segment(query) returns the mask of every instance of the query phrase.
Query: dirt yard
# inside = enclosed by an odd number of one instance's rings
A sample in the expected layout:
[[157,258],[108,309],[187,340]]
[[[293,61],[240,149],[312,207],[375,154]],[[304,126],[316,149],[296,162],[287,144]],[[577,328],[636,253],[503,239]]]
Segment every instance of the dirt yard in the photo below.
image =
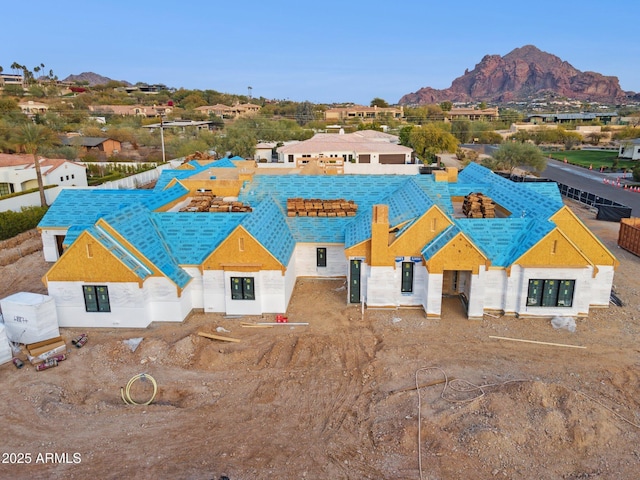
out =
[[[346,304],[345,280],[299,280],[288,313],[289,322],[309,322],[309,326],[284,325],[262,329],[241,327],[240,322],[273,321],[273,317],[226,318],[212,314],[193,314],[182,324],[155,325],[143,330],[90,329],[88,344],[79,350],[69,343],[81,330],[61,329],[69,347],[69,358],[56,368],[37,373],[29,364],[19,371],[10,363],[0,366],[0,398],[2,450],[0,478],[61,479],[245,479],[640,479],[640,361],[638,339],[640,331],[640,258],[617,247],[618,224],[595,221],[595,215],[582,208],[573,208],[622,262],[615,276],[615,290],[626,306],[594,310],[587,319],[578,319],[576,332],[553,328],[549,321],[486,316],[482,321],[467,321],[458,299],[446,299],[441,320],[427,319],[420,310],[364,310]],[[48,268],[38,251],[0,268],[0,298],[22,290],[46,293],[40,279]],[[150,406],[125,406],[119,391],[138,373],[147,373],[156,378],[159,392]],[[491,335],[587,347],[583,349],[495,340]],[[137,381],[130,391],[139,402],[151,397],[151,382]],[[240,343],[222,342],[196,336],[201,331],[238,338]],[[122,341],[143,336],[135,352]]]

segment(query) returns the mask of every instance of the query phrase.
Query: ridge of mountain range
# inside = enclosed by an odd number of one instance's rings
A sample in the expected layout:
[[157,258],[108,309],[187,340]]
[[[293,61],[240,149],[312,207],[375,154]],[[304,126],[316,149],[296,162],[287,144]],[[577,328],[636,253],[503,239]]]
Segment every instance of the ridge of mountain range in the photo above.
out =
[[481,101],[495,103],[504,103],[520,100],[531,100],[542,95],[547,95],[592,102],[615,103],[631,99],[636,100],[640,99],[640,95],[633,92],[626,92],[621,89],[618,78],[614,76],[605,76],[599,73],[588,71],[582,72],[558,57],[543,51],[532,45],[526,45],[510,52],[504,56],[496,55],[485,55],[472,71],[466,70],[464,74],[454,80],[449,88],[439,90],[429,87],[424,87],[415,92],[402,96],[398,103],[404,105],[434,104],[445,101],[458,102]]
[[[414,92],[403,95],[398,102],[399,105],[412,105],[433,104],[445,101],[458,102],[476,102],[505,103],[515,101],[529,101],[541,96],[562,97],[582,101],[614,104],[626,101],[640,101],[640,93],[621,90],[617,76],[606,76],[596,72],[588,71],[582,72],[558,57],[543,51],[532,45],[525,45],[510,52],[504,56],[496,55],[485,55],[472,71],[466,69],[463,75],[454,80],[449,88],[439,90],[431,87],[424,87]],[[64,80],[70,82],[85,82],[90,86],[109,83],[113,79],[91,72],[84,72],[77,75],[70,75]],[[120,81],[130,87],[130,82]]]

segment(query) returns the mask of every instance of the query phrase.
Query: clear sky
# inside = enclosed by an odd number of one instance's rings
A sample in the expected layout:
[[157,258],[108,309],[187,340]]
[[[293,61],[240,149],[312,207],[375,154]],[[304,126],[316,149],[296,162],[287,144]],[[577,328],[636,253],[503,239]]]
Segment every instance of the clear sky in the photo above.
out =
[[579,69],[618,77],[623,90],[640,91],[640,37],[637,24],[640,19],[639,0],[530,1],[412,0],[393,1],[325,0],[318,1],[266,0],[223,1],[215,0],[154,1],[94,0],[55,2],[49,0],[7,1],[0,9],[1,32],[0,65],[9,74],[13,61],[31,68],[42,63],[60,78],[89,71],[117,80],[164,84],[170,87],[248,94],[258,97],[319,103],[352,102],[368,105],[375,96],[394,104],[404,95],[425,87],[446,88],[467,69],[472,70],[486,54],[505,55],[516,48],[531,44],[562,59]]

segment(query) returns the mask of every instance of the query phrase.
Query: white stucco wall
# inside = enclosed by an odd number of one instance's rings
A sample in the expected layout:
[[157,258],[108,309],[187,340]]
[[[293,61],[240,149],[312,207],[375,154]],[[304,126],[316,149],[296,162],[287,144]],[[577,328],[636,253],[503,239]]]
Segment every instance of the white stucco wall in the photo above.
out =
[[187,285],[179,297],[176,285],[168,279],[163,277],[153,277],[148,279],[144,283],[143,288],[147,305],[147,311],[150,317],[148,322],[179,322],[183,321],[191,310],[191,284]]
[[57,261],[59,257],[58,252],[56,240],[56,236],[66,236],[67,230],[65,229],[42,229],[41,232],[41,239],[43,246],[43,253],[45,261],[49,262],[53,262]]
[[225,282],[224,271],[218,270],[204,270],[203,275],[203,307],[205,312],[225,312],[226,306],[225,297],[226,299],[226,292],[231,288],[225,286]]
[[192,277],[192,279],[189,284],[190,301],[192,308],[200,309],[204,308],[203,287],[203,278],[198,267],[192,267],[185,266],[181,267]]
[[483,277],[484,287],[484,294],[483,296],[484,304],[483,308],[490,310],[502,310],[505,306],[507,302],[506,296],[510,294],[513,295],[513,290],[507,290],[507,277],[505,269],[490,269],[485,272]]
[[441,313],[442,303],[443,273],[436,273],[432,274],[427,272],[425,283],[426,285],[426,297],[423,303],[423,307],[428,316],[440,317]]
[[591,306],[608,307],[610,302],[611,291],[613,286],[614,276],[614,268],[611,266],[598,266],[598,272],[595,278],[590,281],[591,290],[589,296]]
[[366,285],[366,291],[367,305],[374,306],[398,307],[420,305],[424,304],[424,287],[426,283],[427,275],[426,269],[421,263],[413,262],[414,266],[413,275],[413,292],[401,292],[402,272],[402,261],[411,261],[410,257],[397,257],[395,267],[369,267]]
[[106,285],[108,289],[111,312],[86,312],[82,287],[85,282],[56,282],[50,281],[48,285],[49,295],[55,298],[59,324],[62,327],[107,327],[142,328],[147,327],[151,320],[146,306],[144,290],[139,288],[137,283],[103,283],[99,285]]
[[[347,275],[348,265],[344,252],[344,244],[310,243],[298,243],[294,250],[293,257],[295,261],[295,268],[297,276],[324,277],[341,277]],[[318,267],[316,252],[319,247],[326,248],[327,267]]]
[[[518,294],[514,312],[520,315],[541,316],[575,316],[588,313],[591,300],[592,288],[591,267],[585,268],[522,268],[514,266],[511,271]],[[575,280],[573,301],[571,307],[535,307],[526,305],[529,281],[531,279]]]
[[484,313],[485,295],[486,286],[485,279],[487,271],[482,267],[481,267],[478,274],[473,274],[470,272],[459,272],[466,274],[461,276],[464,280],[463,286],[465,295],[468,301],[467,313],[467,317],[474,319],[483,318]]

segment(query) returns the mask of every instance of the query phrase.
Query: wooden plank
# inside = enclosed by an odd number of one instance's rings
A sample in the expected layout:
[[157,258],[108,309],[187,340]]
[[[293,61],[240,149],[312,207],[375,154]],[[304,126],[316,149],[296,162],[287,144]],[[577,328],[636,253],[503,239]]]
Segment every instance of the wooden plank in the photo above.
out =
[[62,339],[60,341],[50,344],[35,348],[31,349],[28,349],[29,354],[34,357],[38,356],[44,353],[54,349],[66,346],[66,344]]
[[583,346],[579,346],[573,345],[563,344],[544,342],[529,340],[519,339],[506,337],[494,336],[489,336],[489,338],[505,340],[511,341],[528,343],[544,345],[563,347],[576,348],[585,349],[588,347]]
[[215,340],[225,341],[232,342],[236,342],[237,344],[241,340],[234,338],[221,336],[202,332],[198,332],[199,336]]
[[42,341],[25,345],[27,349],[35,349],[44,346],[52,344],[63,340],[64,339],[60,336],[52,338]]
[[293,326],[306,326],[310,324],[307,322],[260,322],[256,324],[262,326],[288,326],[286,325]]

